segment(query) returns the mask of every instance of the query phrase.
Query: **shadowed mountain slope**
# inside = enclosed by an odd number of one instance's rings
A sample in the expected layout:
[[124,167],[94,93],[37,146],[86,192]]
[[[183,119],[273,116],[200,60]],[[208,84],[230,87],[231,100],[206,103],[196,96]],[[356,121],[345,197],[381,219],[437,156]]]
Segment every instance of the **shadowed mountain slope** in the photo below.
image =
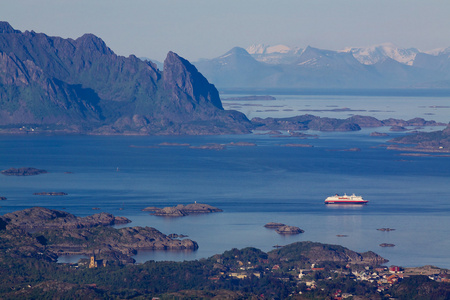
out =
[[247,133],[251,125],[244,115],[234,111],[224,111],[217,90],[197,70],[193,65],[173,52],[169,53],[164,63],[164,74],[151,62],[143,61],[132,55],[128,57],[118,56],[99,38],[91,34],[86,34],[77,39],[64,39],[30,31],[22,32],[15,30],[6,22],[0,22],[0,126],[11,132],[30,127],[37,131],[59,131],[75,133],[114,134],[206,134]]

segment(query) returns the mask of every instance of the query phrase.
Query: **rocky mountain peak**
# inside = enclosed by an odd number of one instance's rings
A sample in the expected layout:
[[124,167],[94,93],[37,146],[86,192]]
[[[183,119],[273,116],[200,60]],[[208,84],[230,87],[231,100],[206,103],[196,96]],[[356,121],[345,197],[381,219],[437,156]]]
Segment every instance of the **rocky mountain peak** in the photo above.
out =
[[14,29],[9,23],[4,21],[0,21],[0,33],[20,33],[20,31]]
[[170,51],[167,56],[164,62],[164,68],[163,77],[165,90],[179,100],[184,99],[195,105],[201,102],[210,103],[219,109],[223,109],[217,89],[198,71],[196,67],[186,60],[175,53]]
[[450,136],[450,122],[444,130],[443,129],[443,134],[447,136]]
[[76,41],[77,47],[81,48],[84,51],[97,51],[101,53],[101,54],[110,55],[114,54],[114,53],[106,44],[102,39],[92,34],[84,34],[84,35],[77,39]]
[[[20,32],[15,30],[6,22],[0,22],[0,118],[0,126],[18,126],[11,131],[21,130],[23,124],[38,125],[38,129],[43,131],[64,130],[68,132],[74,132],[102,134],[127,134],[131,132],[141,134],[201,134],[248,133],[251,125],[246,117],[241,113],[223,110],[217,89],[190,63],[173,52],[169,52],[164,67],[164,72],[160,72],[154,64],[142,61],[133,55],[126,57],[116,55],[100,38],[92,34],[86,34],[76,39],[65,39],[31,31]],[[11,35],[4,32],[16,32]]]

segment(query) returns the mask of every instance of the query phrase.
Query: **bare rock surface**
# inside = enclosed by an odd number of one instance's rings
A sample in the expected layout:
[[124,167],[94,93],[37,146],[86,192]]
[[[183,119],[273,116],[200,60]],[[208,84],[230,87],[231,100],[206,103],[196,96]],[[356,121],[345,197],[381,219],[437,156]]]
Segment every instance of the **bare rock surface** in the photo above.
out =
[[167,207],[154,211],[151,215],[161,216],[178,217],[182,216],[186,216],[190,214],[200,214],[218,212],[222,212],[222,210],[207,204],[194,203],[186,205],[180,204],[174,207]]
[[286,225],[282,223],[270,222],[266,224],[265,223],[264,227],[274,229],[284,226],[286,226]]
[[110,225],[125,224],[131,222],[127,218],[114,216],[106,213],[97,214],[81,218],[66,212],[48,209],[40,207],[36,207],[6,214],[0,217],[0,237],[15,254],[33,256],[39,253],[46,253],[46,257],[50,260],[56,260],[56,256],[67,255],[90,255],[95,251],[99,251],[110,259],[114,258],[123,263],[133,262],[132,256],[140,250],[198,250],[198,243],[189,239],[180,239],[185,235],[176,235],[168,236],[151,227],[128,227],[116,229]]
[[85,217],[78,217],[67,212],[49,209],[41,207],[34,207],[27,209],[5,214],[2,219],[7,221],[8,224],[16,226],[25,230],[51,229],[53,228],[62,229],[89,228],[99,226],[107,226],[130,223],[129,219],[122,217],[116,217],[111,214],[105,213],[100,213]]
[[304,232],[304,230],[303,230],[298,227],[293,226],[289,226],[285,225],[285,226],[278,227],[276,230],[277,233],[284,235],[299,234]]
[[16,169],[17,168],[12,168],[5,170],[1,171],[2,174],[8,176],[30,176],[37,175],[41,174],[48,173],[46,170],[42,170],[30,167],[23,167]]
[[306,242],[297,242],[269,252],[269,257],[273,259],[286,260],[301,260],[310,263],[316,263],[328,261],[331,262],[336,262],[358,264],[381,265],[389,261],[371,251],[360,253],[350,250],[342,246],[338,245],[323,244],[314,242]]
[[36,192],[38,193],[33,193],[33,195],[50,196],[63,196],[68,195],[67,193],[63,192]]

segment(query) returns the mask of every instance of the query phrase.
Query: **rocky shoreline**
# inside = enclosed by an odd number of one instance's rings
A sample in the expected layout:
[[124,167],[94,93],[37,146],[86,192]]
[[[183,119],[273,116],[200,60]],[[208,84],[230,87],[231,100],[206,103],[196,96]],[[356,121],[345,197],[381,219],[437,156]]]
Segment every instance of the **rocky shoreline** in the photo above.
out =
[[8,176],[31,176],[48,173],[46,170],[42,170],[30,167],[23,167],[16,169],[17,168],[12,168],[5,170],[1,171],[2,174]]
[[56,261],[57,257],[63,255],[91,255],[93,251],[99,251],[115,263],[134,263],[132,256],[136,254],[138,250],[198,250],[198,243],[189,239],[181,239],[184,235],[173,234],[168,236],[151,227],[128,227],[117,229],[110,226],[132,222],[124,217],[117,217],[107,213],[100,213],[85,217],[78,217],[67,212],[38,207],[27,209],[6,214],[0,217],[0,237],[9,244],[9,248],[24,255],[33,256],[43,252],[48,261]]
[[264,227],[271,229],[275,229],[275,230],[278,234],[285,235],[290,235],[304,233],[304,230],[300,229],[299,227],[291,226],[286,225],[282,223],[271,222],[264,225]]
[[217,212],[222,212],[222,210],[207,204],[194,203],[192,204],[184,205],[182,204],[172,207],[156,208],[158,207],[148,207],[143,209],[143,211],[153,211],[152,215],[158,216],[173,217],[177,217],[186,216],[192,214],[203,214]]
[[33,195],[50,196],[63,196],[68,195],[67,193],[63,192],[35,192],[37,193],[33,193]]

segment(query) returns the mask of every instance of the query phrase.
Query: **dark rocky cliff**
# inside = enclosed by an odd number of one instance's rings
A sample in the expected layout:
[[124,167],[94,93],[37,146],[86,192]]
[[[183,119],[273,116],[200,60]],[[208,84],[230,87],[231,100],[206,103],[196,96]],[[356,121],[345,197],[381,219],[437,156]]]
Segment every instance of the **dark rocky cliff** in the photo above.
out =
[[0,22],[0,125],[4,130],[15,133],[32,126],[35,131],[52,131],[59,130],[70,133],[117,134],[194,134],[245,133],[249,131],[250,123],[243,114],[233,111],[224,111],[217,90],[186,60],[170,51],[164,63],[164,74],[151,62],[143,61],[132,55],[128,57],[118,56],[99,38],[91,34],[86,34],[77,39],[64,39],[30,31],[22,32],[15,30],[7,22]]

